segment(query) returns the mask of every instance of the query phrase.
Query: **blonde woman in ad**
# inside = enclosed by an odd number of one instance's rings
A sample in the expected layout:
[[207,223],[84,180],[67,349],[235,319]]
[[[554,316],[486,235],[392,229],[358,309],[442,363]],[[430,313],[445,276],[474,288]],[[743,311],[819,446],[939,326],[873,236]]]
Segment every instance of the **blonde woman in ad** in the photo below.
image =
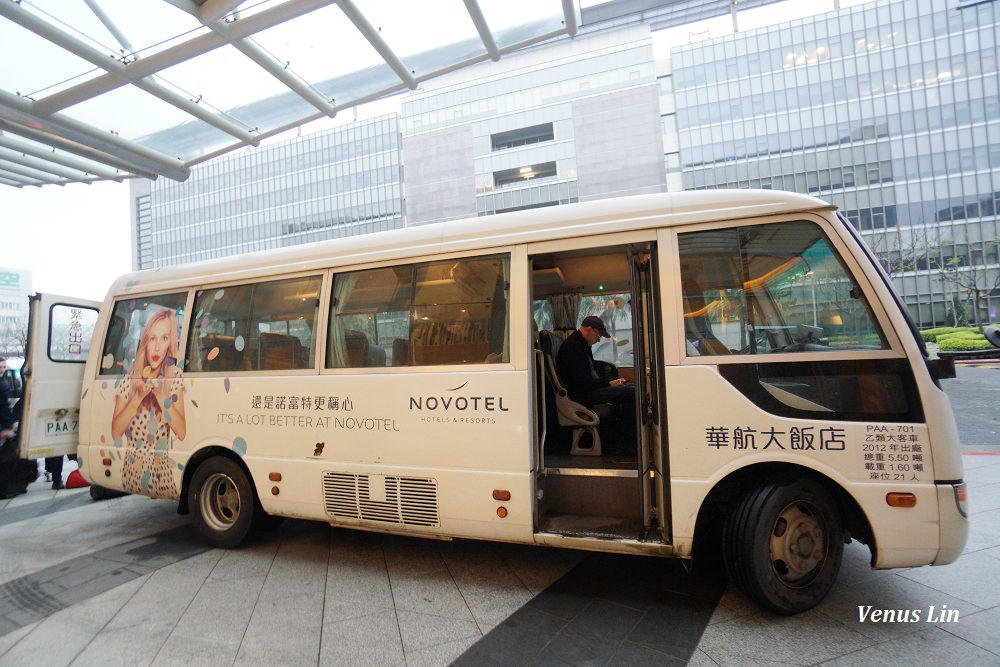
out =
[[161,308],[146,324],[139,342],[132,371],[119,381],[112,421],[112,437],[116,439],[123,436],[127,443],[122,473],[124,489],[129,492],[171,499],[179,498],[179,488],[174,476],[177,466],[167,455],[174,445],[174,439],[183,440],[186,434],[183,386],[177,355],[177,323],[175,311]]

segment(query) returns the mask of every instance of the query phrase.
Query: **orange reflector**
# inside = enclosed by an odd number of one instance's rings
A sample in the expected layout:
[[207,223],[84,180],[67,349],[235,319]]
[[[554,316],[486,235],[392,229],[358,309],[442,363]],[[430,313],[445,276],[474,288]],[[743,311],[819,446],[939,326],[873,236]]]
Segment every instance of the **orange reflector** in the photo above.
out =
[[492,495],[493,499],[500,501],[509,501],[511,497],[511,493],[507,490],[501,490],[493,490]]
[[278,495],[280,492],[279,488],[276,486],[271,488],[271,493],[274,495]]
[[280,472],[273,472],[269,473],[269,480],[274,482],[278,482],[281,481],[282,477]]
[[505,507],[501,506],[502,507],[498,507],[497,512],[498,517],[503,518],[507,517],[507,510]]
[[907,508],[916,506],[917,498],[913,493],[905,492],[891,492],[886,495],[886,501],[889,506]]
[[963,517],[968,518],[967,493],[967,488],[965,482],[961,482],[952,485],[955,496],[957,507]]
[[107,466],[113,465],[112,464],[112,459],[108,458],[104,458],[103,460],[102,458],[102,463]]

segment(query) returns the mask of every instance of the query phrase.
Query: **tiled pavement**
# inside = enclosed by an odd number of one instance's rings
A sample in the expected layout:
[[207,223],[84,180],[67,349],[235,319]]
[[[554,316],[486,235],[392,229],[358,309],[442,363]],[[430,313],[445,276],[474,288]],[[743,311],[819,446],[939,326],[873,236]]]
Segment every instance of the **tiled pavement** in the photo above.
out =
[[[1000,665],[1000,446],[989,443],[964,457],[973,523],[966,554],[950,566],[874,572],[867,567],[868,551],[854,543],[847,548],[843,570],[832,594],[816,609],[787,619],[763,611],[716,576],[694,581],[676,561],[575,552],[557,549],[466,541],[443,542],[334,529],[319,523],[288,521],[265,539],[233,552],[202,547],[171,504],[132,496],[91,503],[86,490],[51,492],[39,481],[28,494],[0,504],[0,665],[168,665],[293,664],[370,665],[595,664],[690,664]],[[884,609],[921,609],[922,623],[859,623],[858,605]],[[930,605],[960,612],[958,623],[924,623]]]

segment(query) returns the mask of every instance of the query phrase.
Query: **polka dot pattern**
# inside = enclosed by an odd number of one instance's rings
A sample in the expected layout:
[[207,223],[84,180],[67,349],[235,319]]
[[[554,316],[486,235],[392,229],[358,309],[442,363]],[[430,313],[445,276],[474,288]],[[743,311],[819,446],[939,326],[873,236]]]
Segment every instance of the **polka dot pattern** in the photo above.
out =
[[[122,477],[124,491],[177,500],[179,496],[178,485],[173,472],[178,468],[166,454],[174,445],[174,436],[167,419],[163,418],[158,419],[149,401],[144,401],[136,411],[129,426],[124,434],[127,441],[128,453],[124,458]],[[127,401],[131,390],[131,380],[127,376],[119,384],[116,395]],[[183,387],[182,379],[179,372],[170,382],[170,397],[179,397]]]

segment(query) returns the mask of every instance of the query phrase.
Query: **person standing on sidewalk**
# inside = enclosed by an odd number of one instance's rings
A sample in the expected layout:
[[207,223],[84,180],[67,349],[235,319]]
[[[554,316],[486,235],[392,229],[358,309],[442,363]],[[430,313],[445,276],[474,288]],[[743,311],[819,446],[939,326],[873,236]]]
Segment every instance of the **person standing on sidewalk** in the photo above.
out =
[[18,487],[14,479],[16,475],[15,465],[18,458],[17,452],[12,450],[16,444],[13,440],[15,436],[15,418],[10,407],[9,396],[10,388],[6,380],[2,377],[6,370],[6,361],[5,357],[0,357],[0,498],[4,499],[12,497],[22,492]]
[[13,438],[15,434],[14,430],[15,420],[12,412],[10,406],[9,396],[10,388],[7,382],[2,377],[6,370],[6,359],[0,356],[0,445]]
[[59,456],[49,457],[45,457],[45,469],[47,473],[51,474],[52,480],[52,490],[60,490],[65,488],[62,477],[63,462],[64,456],[59,454]]

